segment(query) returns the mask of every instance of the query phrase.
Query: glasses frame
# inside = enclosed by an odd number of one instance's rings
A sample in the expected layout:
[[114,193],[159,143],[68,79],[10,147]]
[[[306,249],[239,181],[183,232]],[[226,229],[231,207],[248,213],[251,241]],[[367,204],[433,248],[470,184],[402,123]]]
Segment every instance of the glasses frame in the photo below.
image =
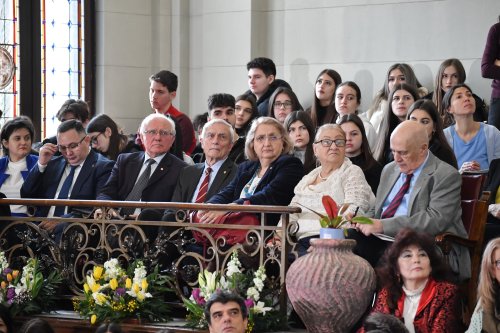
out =
[[[346,145],[346,141],[348,140],[342,139],[333,139],[335,140],[329,139],[323,139],[315,142],[313,143],[316,144],[320,143],[322,147],[329,148],[333,145],[331,144],[335,144],[335,146],[339,148],[344,148]],[[340,145],[337,143],[340,141],[344,142]],[[328,145],[327,141],[331,141],[332,142]]]
[[98,143],[97,139],[99,136],[104,134],[104,132],[99,132],[97,135],[92,138],[91,139],[90,143],[92,144],[90,145],[97,145]]
[[268,135],[261,135],[259,136],[254,138],[254,141],[260,143],[260,144],[265,143],[266,140],[268,140],[272,143],[277,142],[282,139],[282,136]]
[[273,107],[276,109],[279,109],[284,108],[285,110],[287,109],[291,109],[293,105],[293,103],[292,101],[288,101],[282,102],[278,101],[273,103]]
[[159,129],[161,130],[156,129],[152,129],[150,130],[144,130],[142,133],[146,135],[155,136],[159,134],[160,134],[161,137],[173,136],[175,135],[172,130],[167,130]]
[[70,150],[72,151],[80,146],[81,144],[87,136],[86,134],[78,143],[72,143],[68,144],[68,146],[57,145],[58,151],[62,153],[68,151],[66,150]]

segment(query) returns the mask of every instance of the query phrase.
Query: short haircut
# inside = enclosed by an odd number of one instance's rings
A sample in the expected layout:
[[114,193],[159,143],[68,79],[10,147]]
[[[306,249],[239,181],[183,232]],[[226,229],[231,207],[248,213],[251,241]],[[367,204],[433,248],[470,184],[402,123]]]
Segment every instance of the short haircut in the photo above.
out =
[[234,96],[231,95],[226,93],[218,93],[210,95],[207,101],[209,115],[214,108],[221,107],[230,107],[235,108],[235,100]]
[[68,99],[63,104],[57,113],[56,116],[59,121],[63,121],[64,118],[67,113],[71,113],[75,116],[77,120],[79,120],[83,123],[90,119],[90,111],[87,103],[82,100]]
[[204,112],[203,114],[200,114],[194,117],[193,122],[193,126],[195,130],[196,131],[197,131],[201,128],[207,123],[208,119],[208,112]]
[[254,149],[254,145],[255,133],[259,125],[263,124],[270,125],[274,126],[279,131],[279,135],[282,137],[283,143],[283,149],[282,154],[289,154],[293,147],[293,143],[290,138],[287,131],[284,127],[277,119],[270,117],[259,117],[253,121],[249,131],[247,134],[245,144],[245,154],[249,160],[256,161],[258,160],[258,156],[256,154]]
[[205,133],[212,125],[217,124],[222,124],[226,126],[227,127],[230,134],[230,137],[231,143],[234,143],[236,139],[235,131],[234,131],[232,126],[226,121],[222,119],[212,119],[204,125],[202,130],[201,137],[203,138],[205,137]]
[[243,319],[248,318],[248,311],[244,299],[240,296],[232,292],[223,290],[219,290],[214,293],[209,299],[206,304],[204,311],[205,317],[209,325],[211,325],[211,321],[210,310],[214,303],[220,303],[225,304],[229,302],[234,302],[238,304],[240,308]]
[[176,134],[175,125],[175,123],[171,118],[160,113],[152,113],[144,118],[140,126],[140,132],[143,133],[146,127],[149,122],[155,119],[164,119],[168,121],[171,126],[171,130],[174,135]]
[[[5,123],[0,132],[0,138],[3,142],[3,140],[8,140],[14,131],[25,128],[29,132],[32,143],[34,140],[34,135],[35,131],[34,126],[32,122],[28,117],[24,116],[20,116],[10,120]],[[7,147],[3,146],[4,151],[6,156],[8,156],[9,152]]]
[[247,70],[249,70],[253,68],[257,68],[262,70],[266,76],[272,75],[276,78],[276,67],[274,63],[271,59],[263,57],[258,57],[254,59],[247,63]]
[[155,74],[151,75],[149,79],[151,83],[153,81],[160,83],[167,88],[169,92],[173,92],[177,90],[178,86],[178,76],[173,73],[169,71],[165,70],[161,70],[161,71]]
[[64,133],[68,131],[73,129],[79,134],[86,134],[86,132],[82,124],[79,120],[73,119],[72,120],[68,120],[64,122],[63,122],[58,126],[57,133]]

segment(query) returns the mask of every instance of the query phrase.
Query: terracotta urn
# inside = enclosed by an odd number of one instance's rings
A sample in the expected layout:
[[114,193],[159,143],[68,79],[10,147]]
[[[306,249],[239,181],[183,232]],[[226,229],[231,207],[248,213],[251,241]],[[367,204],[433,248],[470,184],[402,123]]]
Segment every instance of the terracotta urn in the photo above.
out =
[[351,252],[357,242],[353,240],[311,239],[311,245],[312,251],[296,260],[290,267],[286,276],[286,289],[293,307],[311,333],[330,333],[337,332],[342,333],[349,332],[365,312],[371,303],[376,286],[375,272],[367,261]]

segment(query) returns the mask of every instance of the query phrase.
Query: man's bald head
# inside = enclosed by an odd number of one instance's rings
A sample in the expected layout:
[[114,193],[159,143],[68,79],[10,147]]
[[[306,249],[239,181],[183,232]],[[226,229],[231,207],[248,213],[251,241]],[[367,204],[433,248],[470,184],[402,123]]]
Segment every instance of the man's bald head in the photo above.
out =
[[418,122],[407,120],[397,126],[391,135],[390,142],[391,149],[394,156],[394,160],[402,172],[407,174],[411,173],[423,163],[427,157],[428,151],[429,140],[424,126]]

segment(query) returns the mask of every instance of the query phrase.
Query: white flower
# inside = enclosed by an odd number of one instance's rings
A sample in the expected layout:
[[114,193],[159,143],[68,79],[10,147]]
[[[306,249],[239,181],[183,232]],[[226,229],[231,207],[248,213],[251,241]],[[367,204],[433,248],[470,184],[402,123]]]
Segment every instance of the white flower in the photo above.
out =
[[6,267],[7,269],[9,265],[4,253],[5,252],[0,252],[0,268],[2,272]]
[[247,291],[247,297],[253,299],[254,301],[258,301],[260,294],[258,290],[254,287],[249,287]]
[[136,283],[140,284],[142,280],[146,278],[147,274],[147,272],[145,268],[143,263],[140,260],[134,271],[134,280],[133,278],[134,283]]
[[231,257],[231,259],[227,267],[227,274],[226,272],[227,277],[231,277],[233,274],[237,273],[241,273],[240,268],[241,268],[241,264],[238,259],[236,250],[234,251]]
[[267,311],[269,311],[273,309],[270,307],[265,307],[264,304],[265,306],[264,302],[257,302],[252,309],[253,312],[257,314],[257,313],[261,313],[265,315]]
[[122,274],[123,276],[123,269],[120,267],[118,259],[114,258],[105,262],[104,265],[106,277],[106,280],[110,280],[114,278],[119,278]]
[[263,290],[264,285],[263,281],[257,278],[254,278],[253,281],[255,287],[259,292]]

